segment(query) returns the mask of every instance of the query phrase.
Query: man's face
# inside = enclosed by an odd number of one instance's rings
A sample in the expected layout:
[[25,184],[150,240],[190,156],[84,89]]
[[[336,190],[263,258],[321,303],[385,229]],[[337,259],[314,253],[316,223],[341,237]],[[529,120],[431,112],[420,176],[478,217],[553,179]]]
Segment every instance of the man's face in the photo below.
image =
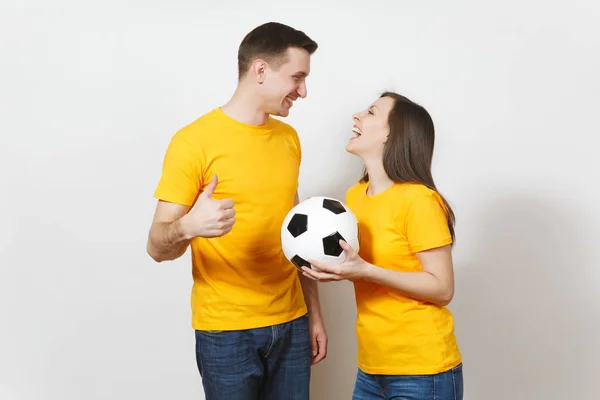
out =
[[289,115],[289,111],[292,106],[294,101],[298,98],[305,98],[307,94],[306,79],[310,72],[310,55],[306,50],[299,48],[288,48],[287,55],[281,64],[277,65],[275,69],[267,65],[264,77],[259,89],[261,94],[263,106],[263,111],[268,114],[285,117]]

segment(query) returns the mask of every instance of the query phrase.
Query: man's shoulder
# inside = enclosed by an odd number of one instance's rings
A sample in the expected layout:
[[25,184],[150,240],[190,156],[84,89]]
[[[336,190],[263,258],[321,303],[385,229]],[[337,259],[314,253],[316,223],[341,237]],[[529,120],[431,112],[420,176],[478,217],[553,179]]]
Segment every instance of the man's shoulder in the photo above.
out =
[[218,118],[217,113],[215,108],[209,111],[198,117],[194,120],[188,123],[181,128],[175,133],[175,137],[177,137],[188,141],[192,141],[196,140],[212,130]]
[[214,124],[215,123],[220,121],[220,116],[217,108],[215,108],[206,112],[198,117],[187,125],[186,125],[184,129],[201,129]]
[[297,136],[298,134],[296,129],[290,124],[280,119],[272,117],[270,117],[270,120],[274,130],[290,134]]

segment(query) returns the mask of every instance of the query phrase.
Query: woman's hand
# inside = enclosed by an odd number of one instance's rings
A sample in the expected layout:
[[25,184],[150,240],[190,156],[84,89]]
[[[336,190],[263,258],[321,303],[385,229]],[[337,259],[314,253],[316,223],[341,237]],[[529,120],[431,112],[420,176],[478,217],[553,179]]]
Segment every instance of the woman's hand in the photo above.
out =
[[346,255],[345,261],[339,265],[326,265],[313,260],[308,260],[314,268],[302,267],[302,273],[309,278],[321,282],[328,282],[332,281],[364,279],[369,274],[370,264],[363,260],[354,249],[343,240],[340,240],[339,243]]

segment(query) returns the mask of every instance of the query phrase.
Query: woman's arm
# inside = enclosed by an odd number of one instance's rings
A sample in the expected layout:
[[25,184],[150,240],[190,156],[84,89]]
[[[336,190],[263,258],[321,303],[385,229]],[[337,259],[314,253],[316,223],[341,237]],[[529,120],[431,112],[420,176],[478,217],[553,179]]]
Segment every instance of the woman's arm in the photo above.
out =
[[441,247],[416,253],[423,267],[423,272],[400,272],[380,267],[370,264],[366,267],[363,279],[381,285],[388,287],[406,296],[420,300],[430,302],[442,306],[448,305],[452,299],[454,294],[454,280],[453,265],[451,253],[451,245]]
[[340,245],[346,253],[346,260],[340,265],[325,265],[315,261],[311,261],[312,268],[303,267],[303,274],[311,279],[323,282],[345,280],[355,280],[362,279],[388,287],[408,297],[433,303],[442,306],[449,304],[454,294],[454,276],[450,245],[423,251],[415,253],[423,266],[423,272],[399,272],[376,266],[365,261],[359,256],[355,250],[344,241],[340,241]]

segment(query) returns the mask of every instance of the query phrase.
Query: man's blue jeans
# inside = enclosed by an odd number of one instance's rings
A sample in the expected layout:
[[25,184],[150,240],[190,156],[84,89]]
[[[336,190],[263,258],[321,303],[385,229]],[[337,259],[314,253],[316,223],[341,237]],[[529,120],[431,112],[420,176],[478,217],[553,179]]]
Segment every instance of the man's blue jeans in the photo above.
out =
[[262,328],[231,331],[196,331],[196,358],[204,389],[206,400],[260,400],[264,399],[291,400],[309,400],[311,357],[308,316],[306,315],[290,322]]
[[463,400],[463,384],[462,363],[456,367],[448,371],[439,374],[410,376],[386,375],[377,375],[367,374],[359,369],[357,374],[353,397],[353,400]]

